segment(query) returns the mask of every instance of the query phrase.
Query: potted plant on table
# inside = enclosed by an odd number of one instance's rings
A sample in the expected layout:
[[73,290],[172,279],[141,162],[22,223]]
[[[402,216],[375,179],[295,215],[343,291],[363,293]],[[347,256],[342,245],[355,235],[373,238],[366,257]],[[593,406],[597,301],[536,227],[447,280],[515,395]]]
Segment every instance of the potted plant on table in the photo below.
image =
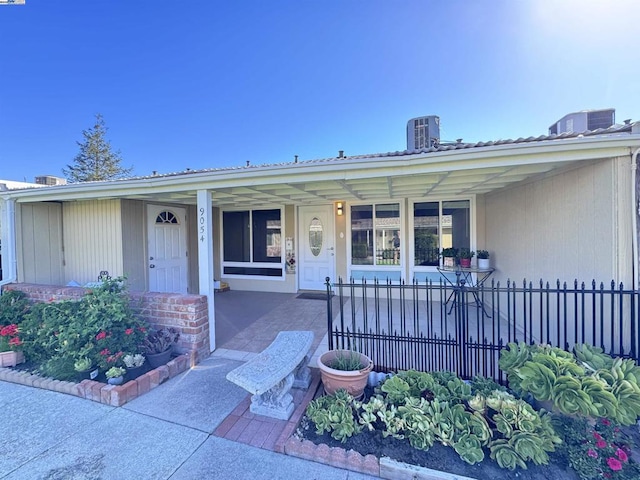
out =
[[476,253],[478,261],[478,268],[481,269],[488,269],[490,268],[490,264],[489,260],[490,256],[489,252],[486,250],[478,250]]
[[468,248],[461,248],[459,253],[460,265],[463,268],[470,268],[471,264],[471,260],[475,254],[476,253]]
[[170,360],[173,349],[181,334],[174,328],[165,328],[150,332],[142,344],[142,349],[145,354],[150,367],[155,368],[165,364]]
[[449,247],[442,250],[443,264],[444,267],[455,267],[455,260],[458,254],[458,248]]
[[338,389],[344,389],[355,398],[362,396],[369,374],[373,368],[373,362],[366,355],[353,350],[331,350],[322,354],[318,360],[318,363],[325,392],[330,395],[335,393]]
[[111,367],[106,373],[107,382],[112,385],[118,385],[122,384],[124,379],[124,375],[127,371],[121,367]]

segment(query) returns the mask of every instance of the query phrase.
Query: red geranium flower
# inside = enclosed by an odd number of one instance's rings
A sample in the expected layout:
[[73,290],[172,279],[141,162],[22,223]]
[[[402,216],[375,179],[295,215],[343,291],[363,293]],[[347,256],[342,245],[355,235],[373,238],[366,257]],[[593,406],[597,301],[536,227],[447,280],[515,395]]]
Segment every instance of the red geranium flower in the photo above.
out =
[[596,444],[597,447],[600,448],[605,448],[607,445],[606,441],[602,440],[598,440]]
[[594,450],[593,449],[589,449],[588,452],[588,456],[592,458],[596,458],[598,457],[598,453]]
[[614,471],[618,471],[622,469],[622,463],[617,459],[613,457],[608,457],[607,462],[608,466]]
[[95,338],[97,339],[95,340],[100,340],[106,338],[106,332],[102,331],[98,333]]
[[143,327],[139,327],[138,329],[139,331],[144,333],[145,331],[146,333],[146,329]]
[[610,425],[610,421],[608,419],[604,418],[602,418],[601,421],[602,424],[606,426],[609,426]]
[[10,342],[8,342],[10,346],[18,346],[22,344],[22,341],[17,337],[13,337],[13,338],[8,341]]
[[103,356],[109,355],[110,353],[109,349],[106,348],[101,351],[100,350],[100,355]]
[[18,333],[18,329],[16,324],[11,324],[4,327],[0,330],[0,335],[3,336],[12,336]]
[[593,437],[597,440],[602,440],[602,436],[597,432],[593,432]]
[[618,459],[624,462],[627,462],[628,458],[628,457],[625,451],[620,448],[618,448],[616,452]]
[[134,332],[133,328],[129,328],[125,330],[125,334],[127,335],[131,335]]

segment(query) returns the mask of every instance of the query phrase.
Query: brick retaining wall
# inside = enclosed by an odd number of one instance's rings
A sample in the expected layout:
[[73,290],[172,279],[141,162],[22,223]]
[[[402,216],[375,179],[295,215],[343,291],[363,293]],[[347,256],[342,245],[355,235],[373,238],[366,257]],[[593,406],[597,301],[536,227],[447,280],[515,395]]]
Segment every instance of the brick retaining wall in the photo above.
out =
[[[179,330],[181,334],[176,350],[180,353],[191,353],[191,364],[197,363],[202,359],[207,358],[210,353],[208,308],[207,297],[202,295],[185,295],[170,293],[142,292],[130,292],[132,310],[154,327],[173,327]],[[19,290],[25,293],[30,300],[38,302],[46,302],[72,299],[77,300],[86,294],[87,289],[80,287],[72,287],[41,285],[22,283],[6,285],[2,288],[9,290]]]

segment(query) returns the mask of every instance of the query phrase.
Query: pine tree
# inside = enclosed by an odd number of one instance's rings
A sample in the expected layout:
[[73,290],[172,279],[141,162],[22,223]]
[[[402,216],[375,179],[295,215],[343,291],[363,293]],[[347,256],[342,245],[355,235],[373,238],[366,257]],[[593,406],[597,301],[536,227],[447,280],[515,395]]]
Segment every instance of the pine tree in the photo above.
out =
[[119,151],[113,153],[110,142],[105,137],[107,130],[102,114],[96,114],[95,126],[82,132],[84,138],[84,142],[76,142],[80,148],[80,151],[73,160],[73,164],[69,164],[62,170],[68,181],[74,183],[115,179],[127,177],[132,172],[132,168],[125,168],[121,166],[122,159]]

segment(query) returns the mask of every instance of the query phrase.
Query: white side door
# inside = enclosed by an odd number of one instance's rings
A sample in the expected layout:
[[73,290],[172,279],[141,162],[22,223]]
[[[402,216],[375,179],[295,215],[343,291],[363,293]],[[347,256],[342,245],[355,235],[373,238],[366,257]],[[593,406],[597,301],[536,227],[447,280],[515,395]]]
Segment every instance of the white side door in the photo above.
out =
[[149,291],[158,292],[187,293],[188,281],[187,274],[188,270],[186,224],[186,209],[172,206],[147,205],[148,227],[148,245]]
[[335,246],[333,208],[332,204],[327,206],[299,207],[298,236],[299,241],[298,280],[298,288],[302,290],[326,290],[326,277],[330,278],[332,282],[335,281]]

